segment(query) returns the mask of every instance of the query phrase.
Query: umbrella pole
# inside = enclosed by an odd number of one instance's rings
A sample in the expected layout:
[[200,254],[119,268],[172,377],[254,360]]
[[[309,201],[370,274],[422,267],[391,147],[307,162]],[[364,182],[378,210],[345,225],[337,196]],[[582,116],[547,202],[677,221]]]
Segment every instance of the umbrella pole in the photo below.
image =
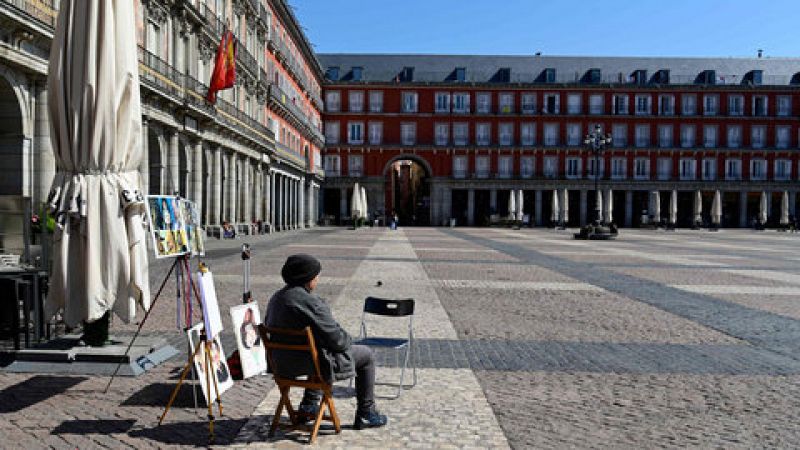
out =
[[123,357],[117,365],[103,393],[107,393],[117,374],[124,358],[128,356],[129,352],[140,332],[147,320],[165,286],[176,266],[178,266],[179,258],[176,258],[163,281],[152,302],[149,309],[146,312],[144,317],[140,323],[125,352]]

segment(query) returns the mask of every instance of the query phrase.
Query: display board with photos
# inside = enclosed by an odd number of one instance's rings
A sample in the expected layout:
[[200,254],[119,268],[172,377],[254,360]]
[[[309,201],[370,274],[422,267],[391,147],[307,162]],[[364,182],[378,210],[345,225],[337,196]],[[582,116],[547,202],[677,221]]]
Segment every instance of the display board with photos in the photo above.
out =
[[156,258],[174,257],[187,254],[194,255],[204,255],[204,241],[199,212],[194,202],[175,196],[150,195],[148,199],[148,217]]
[[258,326],[261,322],[258,305],[254,302],[236,306],[230,308],[230,312],[231,316],[242,368],[242,374],[245,379],[263,372],[267,371],[267,365],[265,353],[265,349],[258,331]]
[[[192,362],[196,379],[200,385],[204,396],[207,402],[212,402],[210,398],[216,401],[216,393],[214,390],[214,380],[215,378],[220,396],[234,385],[234,381],[228,366],[225,354],[219,336],[214,337],[216,338],[210,340],[210,355],[211,375],[214,379],[211,380],[211,393],[208,392],[208,386],[206,382],[205,357],[206,350],[204,345],[200,344],[200,348]],[[204,326],[203,323],[198,323],[187,330],[187,337],[189,342],[190,348],[194,349],[201,339],[201,335]]]

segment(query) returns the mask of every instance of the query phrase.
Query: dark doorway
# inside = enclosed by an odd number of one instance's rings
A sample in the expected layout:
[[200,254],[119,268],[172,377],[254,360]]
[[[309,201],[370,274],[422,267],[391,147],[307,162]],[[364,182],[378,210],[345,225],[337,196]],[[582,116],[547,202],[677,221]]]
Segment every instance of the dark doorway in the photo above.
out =
[[723,213],[721,226],[728,228],[735,228],[739,227],[740,207],[740,196],[738,192],[721,192],[722,210]]
[[[535,226],[535,191],[523,191],[523,212],[524,216],[527,216],[527,221],[526,225],[531,226]],[[523,222],[525,221],[525,217],[523,217]]]
[[387,212],[397,214],[400,226],[428,226],[430,222],[430,185],[429,180],[430,174],[428,174],[423,165],[411,159],[393,161],[387,174],[387,181],[389,197],[387,201]]
[[491,212],[490,205],[490,190],[474,190],[475,200],[475,226],[488,226],[490,222],[490,216]]
[[678,204],[677,227],[689,228],[694,225],[694,207],[695,191],[686,191],[684,192],[678,192]]
[[0,166],[0,195],[21,195],[23,191],[23,181],[25,174],[23,167],[23,136],[22,117],[17,97],[11,86],[4,78],[0,76],[0,111],[2,111],[2,120],[0,120],[0,158],[3,162]]
[[323,190],[323,223],[330,219],[331,223],[342,224],[340,213],[341,215],[341,190],[338,188],[327,188]]
[[468,224],[468,191],[462,189],[452,190],[452,196],[451,217],[456,218],[456,225],[460,226],[464,226]]
[[[580,191],[574,190],[570,190],[568,193],[568,220],[566,225],[572,227],[576,227],[580,226],[581,205],[580,202]],[[588,209],[587,221],[591,221],[595,218],[594,213],[594,191],[592,191],[592,202]],[[561,205],[562,209],[565,205]]]
[[649,208],[649,191],[633,191],[632,222],[632,227],[640,227],[643,223],[643,217],[647,217],[650,213]]
[[510,212],[509,211],[508,205],[510,194],[510,190],[498,190],[496,199],[497,203],[496,211],[491,212],[499,215],[502,220],[508,217]]
[[152,128],[148,128],[148,152],[149,186],[149,194],[155,195],[165,193],[162,190],[162,185],[163,165],[161,156],[162,154],[160,141],[156,133]]
[[618,226],[623,226],[625,221],[625,210],[626,206],[625,197],[626,195],[625,191],[612,191],[612,213],[611,222]]
[[542,210],[541,208],[542,216],[542,225],[552,227],[556,226],[558,221],[553,219],[552,215],[553,211],[553,190],[548,190],[546,191],[542,191]]

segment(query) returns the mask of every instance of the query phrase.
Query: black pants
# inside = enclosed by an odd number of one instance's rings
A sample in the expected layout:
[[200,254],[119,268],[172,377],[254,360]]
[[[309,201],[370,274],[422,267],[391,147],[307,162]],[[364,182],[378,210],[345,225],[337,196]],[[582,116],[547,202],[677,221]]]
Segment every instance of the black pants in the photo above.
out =
[[[368,346],[360,345],[352,345],[350,350],[354,361],[356,374],[355,379],[357,406],[358,413],[365,413],[374,410],[375,363],[372,351]],[[318,405],[322,396],[322,392],[317,390],[312,390],[306,389],[301,404],[308,405]]]

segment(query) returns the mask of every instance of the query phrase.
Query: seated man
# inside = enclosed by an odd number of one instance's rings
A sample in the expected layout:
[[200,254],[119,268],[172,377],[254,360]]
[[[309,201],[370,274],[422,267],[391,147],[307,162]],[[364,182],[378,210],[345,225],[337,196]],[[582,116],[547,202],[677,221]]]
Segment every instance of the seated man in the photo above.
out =
[[[388,421],[387,417],[377,412],[374,401],[375,363],[371,348],[361,345],[352,345],[352,338],[334,319],[327,303],[320,297],[312,294],[318,283],[321,263],[311,255],[299,254],[288,257],[280,273],[286,285],[272,296],[268,303],[265,323],[268,327],[300,329],[310,325],[318,348],[321,376],[329,382],[347,379],[355,376],[357,407],[353,429],[385,426]],[[307,358],[299,359],[290,352],[275,351],[273,357],[283,376],[298,376],[312,373],[313,369]],[[318,391],[306,389],[298,411],[307,415],[316,414],[322,393]]]

